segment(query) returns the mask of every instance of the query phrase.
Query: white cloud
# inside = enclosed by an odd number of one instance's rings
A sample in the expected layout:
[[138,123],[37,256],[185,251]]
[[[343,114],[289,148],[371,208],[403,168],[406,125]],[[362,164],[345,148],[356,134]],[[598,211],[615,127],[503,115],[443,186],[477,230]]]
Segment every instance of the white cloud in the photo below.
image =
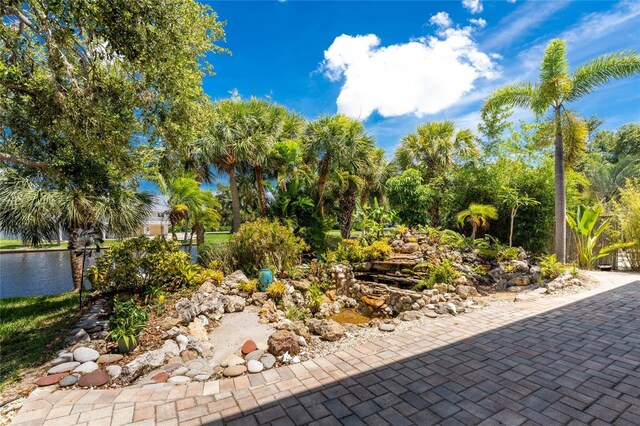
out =
[[480,28],[484,28],[487,24],[486,20],[479,18],[477,19],[473,18],[468,21]]
[[430,18],[430,23],[437,26],[441,28],[447,28],[451,27],[453,23],[451,19],[448,14],[448,13],[441,11],[434,15]]
[[479,13],[483,11],[483,5],[481,0],[462,0],[462,4],[464,8],[468,9],[469,11],[470,12],[474,14]]
[[337,100],[338,111],[359,119],[367,119],[375,110],[385,117],[413,114],[418,116],[437,113],[457,103],[474,88],[474,83],[481,78],[492,79],[498,76],[495,63],[489,55],[481,51],[473,39],[473,29],[469,27],[441,29],[436,36],[388,46],[380,46],[381,40],[374,34],[354,36],[340,35],[324,53],[325,59],[323,67],[326,76],[333,81],[342,81],[343,85]]

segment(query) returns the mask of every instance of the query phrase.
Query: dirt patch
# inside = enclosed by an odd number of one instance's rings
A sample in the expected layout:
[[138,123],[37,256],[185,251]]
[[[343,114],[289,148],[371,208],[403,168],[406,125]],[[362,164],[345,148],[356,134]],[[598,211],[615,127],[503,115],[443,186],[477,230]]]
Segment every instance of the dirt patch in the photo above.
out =
[[340,312],[331,316],[330,319],[335,321],[341,324],[366,324],[370,322],[372,318],[368,317],[353,309],[345,309]]

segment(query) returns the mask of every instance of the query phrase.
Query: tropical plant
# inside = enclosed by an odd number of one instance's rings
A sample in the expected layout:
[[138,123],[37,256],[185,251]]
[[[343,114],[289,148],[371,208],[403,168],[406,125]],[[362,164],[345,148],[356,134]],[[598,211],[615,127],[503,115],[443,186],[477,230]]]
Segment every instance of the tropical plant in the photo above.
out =
[[553,280],[566,271],[567,269],[564,263],[557,261],[556,254],[551,254],[541,258],[539,263],[541,268],[541,277],[544,279],[549,279]]
[[234,262],[230,244],[228,243],[216,243],[210,242],[202,245],[198,246],[198,251],[197,260],[200,265],[206,268],[217,270],[220,270],[226,273],[230,273],[233,272]]
[[278,302],[282,299],[286,291],[286,284],[282,281],[275,281],[270,284],[266,291],[267,295],[275,301]]
[[320,287],[316,281],[310,285],[307,295],[307,299],[310,310],[314,313],[318,311],[322,302],[323,298],[323,293]]
[[392,250],[386,238],[369,243],[365,240],[343,239],[338,245],[337,249],[333,252],[328,253],[328,257],[333,261],[338,262],[342,262],[346,261],[352,263],[359,263],[385,259],[389,256]]
[[453,267],[451,261],[444,259],[440,264],[430,265],[428,269],[428,273],[427,277],[419,282],[414,288],[416,291],[420,291],[424,289],[432,289],[437,284],[442,284],[451,285],[453,281],[459,274]]
[[632,270],[636,271],[640,270],[640,181],[629,179],[619,192],[619,198],[614,203],[614,211],[622,233],[624,240],[628,242],[636,241],[636,245],[625,249]]
[[285,316],[288,320],[293,321],[304,321],[309,318],[310,315],[308,311],[299,307],[293,304],[286,306]]
[[575,213],[568,214],[566,219],[568,224],[574,233],[574,238],[578,255],[578,267],[585,269],[594,269],[597,260],[608,255],[611,252],[620,248],[630,247],[637,244],[636,242],[616,243],[603,246],[595,253],[599,237],[610,227],[610,219],[606,219],[600,222],[600,217],[602,213],[602,206],[598,205],[591,208],[579,205]]
[[429,223],[429,210],[434,198],[432,189],[427,185],[423,183],[423,178],[421,174],[417,169],[410,168],[403,171],[400,175],[392,177],[386,181],[386,186],[387,196],[390,206],[397,211],[397,215],[400,222],[409,226],[425,225]]
[[555,138],[555,252],[559,261],[564,262],[566,258],[566,230],[565,143],[570,147],[569,153],[586,143],[587,129],[586,123],[569,110],[565,106],[579,99],[612,80],[632,76],[640,72],[640,56],[633,52],[620,52],[598,57],[576,68],[573,72],[569,72],[565,41],[554,38],[548,45],[543,56],[538,83],[518,83],[505,86],[494,92],[485,102],[482,110],[493,111],[503,107],[520,107],[529,108],[540,118],[552,107],[553,113],[552,121]]
[[456,216],[456,220],[459,227],[463,228],[465,223],[468,223],[472,227],[471,239],[475,240],[476,233],[478,229],[487,229],[489,225],[488,219],[497,219],[498,215],[497,209],[491,205],[476,204],[472,203],[468,208],[460,212]]
[[259,282],[258,279],[252,279],[247,281],[239,283],[238,288],[238,290],[243,292],[250,293],[256,292],[258,290],[258,286]]
[[356,207],[355,227],[361,231],[360,238],[370,241],[381,238],[384,232],[384,225],[397,219],[396,211],[387,209],[385,206],[379,204],[377,198],[374,198],[372,205],[364,204],[363,205],[359,204]]
[[520,208],[539,205],[539,202],[526,194],[520,194],[517,189],[507,186],[503,186],[501,189],[500,198],[503,204],[507,206],[510,210],[509,244],[509,247],[512,247],[514,224],[517,213]]

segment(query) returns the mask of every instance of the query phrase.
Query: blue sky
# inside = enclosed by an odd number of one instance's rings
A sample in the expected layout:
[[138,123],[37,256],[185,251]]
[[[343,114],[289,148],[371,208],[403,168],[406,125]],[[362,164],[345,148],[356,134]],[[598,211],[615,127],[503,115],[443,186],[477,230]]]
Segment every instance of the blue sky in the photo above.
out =
[[[640,50],[640,1],[485,1],[479,0],[388,2],[377,1],[340,2],[286,1],[217,1],[207,2],[226,22],[227,46],[233,55],[213,55],[209,58],[217,74],[204,80],[205,91],[214,99],[226,98],[236,88],[242,97],[267,96],[310,119],[325,114],[344,112],[362,120],[369,131],[390,155],[401,137],[422,122],[441,119],[453,119],[459,127],[476,128],[482,100],[495,88],[509,82],[536,80],[541,55],[547,42],[556,37],[567,39],[570,67],[607,52],[629,49]],[[605,121],[603,128],[615,128],[624,123],[640,121],[640,77],[612,83],[575,104],[574,108],[587,117],[596,113]],[[525,111],[516,111],[515,118],[531,118]]]

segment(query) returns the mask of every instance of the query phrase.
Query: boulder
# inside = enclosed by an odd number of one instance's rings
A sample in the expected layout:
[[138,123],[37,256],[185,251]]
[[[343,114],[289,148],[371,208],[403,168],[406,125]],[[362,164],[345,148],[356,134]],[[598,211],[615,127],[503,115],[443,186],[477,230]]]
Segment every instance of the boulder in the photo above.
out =
[[225,311],[225,306],[228,302],[227,296],[220,292],[216,291],[209,295],[203,298],[203,299],[200,303],[198,310],[208,318],[215,321],[219,320],[223,315]]
[[455,291],[462,299],[466,299],[479,296],[479,294],[474,286],[460,285],[456,287]]
[[313,318],[308,323],[310,332],[316,334],[320,335],[321,339],[327,341],[335,341],[339,339],[344,336],[345,332],[344,327],[335,321],[331,320],[320,320]]
[[231,296],[227,296],[228,301],[225,307],[225,312],[230,313],[236,312],[240,312],[244,310],[246,302],[243,297],[239,296],[229,295]]
[[201,341],[208,341],[208,337],[207,332],[201,320],[197,317],[188,325],[189,333],[190,335]]
[[278,357],[288,351],[291,354],[298,354],[300,350],[296,334],[288,330],[278,330],[271,335],[268,340],[268,349],[270,353]]
[[226,286],[232,289],[237,288],[240,283],[245,283],[250,281],[243,272],[238,270],[227,276],[223,279],[222,284],[224,286]]
[[157,368],[163,365],[165,360],[179,354],[179,348],[176,342],[172,340],[166,340],[161,348],[140,355],[123,367],[121,376],[123,381],[127,382],[131,382],[147,371]]
[[199,313],[197,307],[193,305],[189,299],[185,298],[181,298],[175,305],[176,312],[180,320],[183,324],[187,324],[191,322]]
[[95,350],[90,348],[84,347],[79,347],[73,351],[73,356],[75,361],[82,363],[92,361],[96,361],[101,355]]
[[420,246],[417,242],[408,242],[403,244],[396,247],[395,251],[399,253],[410,254],[421,251]]

